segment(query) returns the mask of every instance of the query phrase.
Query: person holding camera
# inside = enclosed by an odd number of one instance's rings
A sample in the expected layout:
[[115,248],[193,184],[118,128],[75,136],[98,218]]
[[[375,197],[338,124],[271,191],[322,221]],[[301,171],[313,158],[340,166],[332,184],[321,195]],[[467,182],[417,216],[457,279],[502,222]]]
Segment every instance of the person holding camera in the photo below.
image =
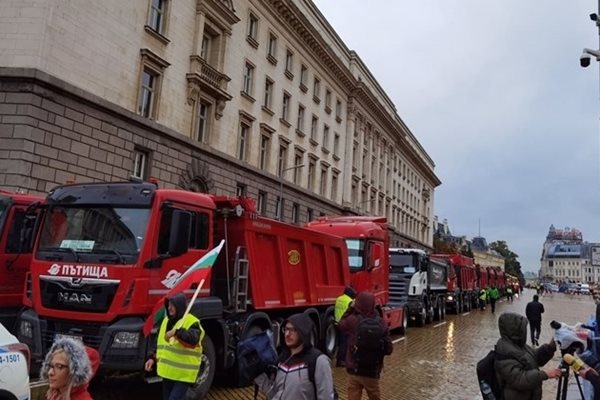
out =
[[548,368],[540,371],[539,367],[544,365],[551,360],[557,348],[554,340],[535,349],[527,345],[527,318],[517,313],[502,313],[499,318],[498,324],[501,337],[495,347],[496,356],[495,365],[496,375],[503,390],[504,398],[514,400],[529,399],[538,400],[542,399],[542,382],[549,379],[558,379],[561,375],[561,370],[557,368]]

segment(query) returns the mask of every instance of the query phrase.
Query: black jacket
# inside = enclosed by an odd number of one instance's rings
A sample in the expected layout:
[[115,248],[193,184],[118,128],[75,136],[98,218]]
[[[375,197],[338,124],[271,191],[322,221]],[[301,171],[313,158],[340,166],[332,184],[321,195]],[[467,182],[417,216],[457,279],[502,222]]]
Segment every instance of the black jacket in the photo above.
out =
[[525,311],[527,319],[530,321],[541,321],[542,319],[542,313],[544,313],[544,308],[543,304],[538,301],[533,301],[529,302],[526,307],[526,311]]

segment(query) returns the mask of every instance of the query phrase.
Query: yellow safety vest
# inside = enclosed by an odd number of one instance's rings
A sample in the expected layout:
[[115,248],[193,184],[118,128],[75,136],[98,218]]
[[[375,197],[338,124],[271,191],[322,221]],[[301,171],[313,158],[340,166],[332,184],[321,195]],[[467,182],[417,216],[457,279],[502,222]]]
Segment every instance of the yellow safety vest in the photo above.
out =
[[195,347],[191,347],[184,345],[174,337],[169,341],[165,340],[165,336],[168,319],[166,316],[163,320],[158,334],[157,347],[157,372],[160,377],[180,382],[195,383],[201,362],[202,350],[201,343],[205,333],[198,318],[188,313],[186,316],[175,323],[173,329],[183,328],[187,329],[197,322],[200,326],[200,341]]
[[339,322],[349,306],[352,301],[351,297],[345,294],[340,295],[336,300],[334,311],[334,318],[336,322]]
[[480,300],[486,300],[487,294],[485,289],[481,289],[479,297]]

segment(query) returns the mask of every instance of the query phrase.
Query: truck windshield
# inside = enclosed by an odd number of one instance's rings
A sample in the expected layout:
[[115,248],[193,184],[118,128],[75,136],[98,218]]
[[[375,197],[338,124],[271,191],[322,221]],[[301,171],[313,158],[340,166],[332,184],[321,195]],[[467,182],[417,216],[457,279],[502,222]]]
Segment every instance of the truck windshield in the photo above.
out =
[[390,267],[392,272],[397,273],[416,273],[415,259],[414,255],[406,254],[390,254]]
[[[77,261],[83,255],[110,255],[115,262],[125,264],[132,256],[137,257],[142,247],[150,212],[149,208],[116,208],[108,206],[96,207],[77,207],[51,206],[45,214],[38,252],[47,252],[56,254],[44,254],[43,256],[61,260],[66,253]],[[111,261],[111,259],[101,259],[100,261]]]
[[0,196],[0,232],[2,232],[7,217],[10,200],[10,199],[4,196]]
[[350,272],[354,271],[363,270],[365,263],[365,250],[364,252],[365,245],[365,241],[357,239],[347,239],[346,242],[348,250],[349,256],[349,262]]

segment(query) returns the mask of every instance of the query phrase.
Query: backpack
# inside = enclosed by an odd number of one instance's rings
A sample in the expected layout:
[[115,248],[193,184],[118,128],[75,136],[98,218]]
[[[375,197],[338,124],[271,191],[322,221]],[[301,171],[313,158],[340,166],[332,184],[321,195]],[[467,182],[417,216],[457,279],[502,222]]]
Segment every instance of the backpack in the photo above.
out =
[[494,350],[490,350],[486,356],[477,362],[476,370],[477,372],[477,377],[482,395],[484,400],[503,400],[503,388],[497,380],[495,368],[495,360],[502,357],[497,356]]
[[369,318],[359,317],[360,319],[356,328],[356,343],[352,350],[352,355],[354,366],[353,372],[360,376],[377,378],[383,365],[383,357],[387,354],[391,354],[391,349],[386,348],[386,333],[381,323],[379,318]]
[[[312,348],[309,353],[307,362],[308,368],[309,379],[313,385],[315,395],[315,399],[317,399],[317,388],[315,382],[315,378],[316,362],[318,357],[323,353],[317,349]],[[333,389],[334,395],[333,399],[338,400],[339,396],[335,387],[335,382],[333,382]]]
[[242,386],[248,386],[257,376],[266,371],[269,365],[276,365],[278,357],[272,339],[272,333],[269,329],[256,335],[254,335],[242,340],[238,344],[237,350],[238,370],[240,379],[239,384]]

